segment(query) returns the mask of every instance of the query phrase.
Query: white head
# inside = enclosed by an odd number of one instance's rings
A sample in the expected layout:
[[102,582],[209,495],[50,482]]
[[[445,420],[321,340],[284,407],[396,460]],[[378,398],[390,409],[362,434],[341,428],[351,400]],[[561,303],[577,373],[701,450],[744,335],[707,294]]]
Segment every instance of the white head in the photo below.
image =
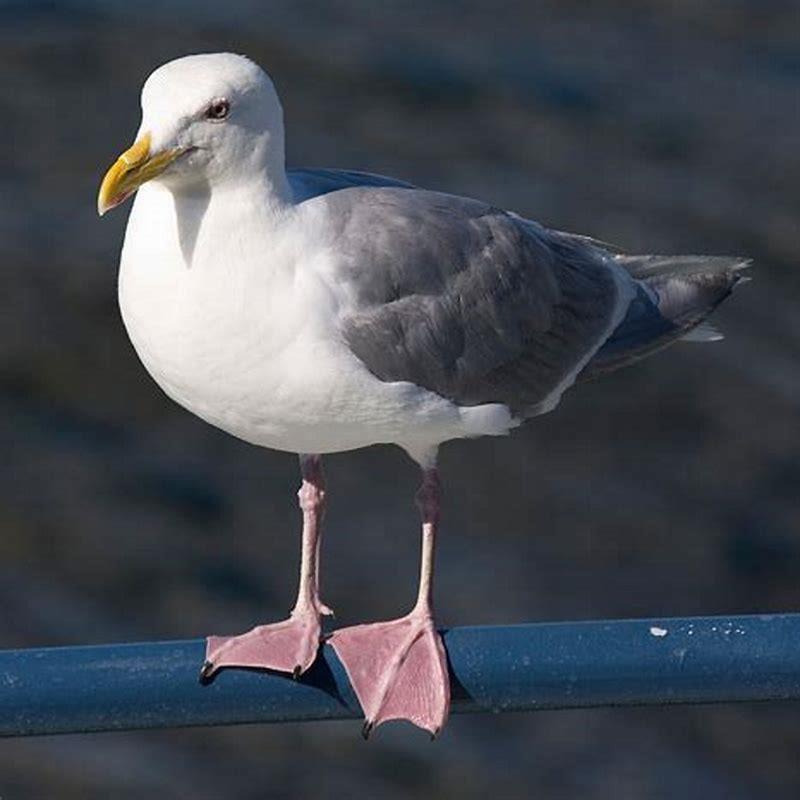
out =
[[189,189],[195,184],[218,186],[227,182],[261,176],[276,182],[285,181],[282,108],[271,80],[259,66],[245,57],[228,53],[187,56],[167,63],[151,73],[142,90],[142,122],[134,145],[119,157],[104,178],[98,198],[98,211],[102,214],[122,202],[147,181],[157,180],[174,191]]

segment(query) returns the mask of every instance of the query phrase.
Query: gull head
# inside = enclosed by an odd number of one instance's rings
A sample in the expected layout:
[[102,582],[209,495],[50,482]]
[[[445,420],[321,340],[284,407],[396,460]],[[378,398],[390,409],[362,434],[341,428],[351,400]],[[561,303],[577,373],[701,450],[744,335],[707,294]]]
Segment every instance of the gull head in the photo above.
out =
[[100,187],[97,204],[100,215],[122,203],[147,181],[158,181],[173,191],[189,190],[198,185],[215,186],[284,168],[283,123],[282,110],[272,81],[260,67],[246,57],[229,53],[188,55],[167,63],[155,70],[144,83],[141,96],[142,119],[134,144],[121,154],[105,175]]

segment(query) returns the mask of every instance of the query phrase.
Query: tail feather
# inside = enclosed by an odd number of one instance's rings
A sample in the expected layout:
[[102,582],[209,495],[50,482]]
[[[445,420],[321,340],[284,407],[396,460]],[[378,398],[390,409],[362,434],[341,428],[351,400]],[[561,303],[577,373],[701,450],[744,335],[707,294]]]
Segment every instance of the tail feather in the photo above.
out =
[[673,278],[703,275],[732,275],[750,266],[751,260],[737,257],[688,255],[676,256],[614,254],[614,261],[625,268],[632,277],[639,280],[649,281],[661,278]]
[[729,296],[734,286],[743,280],[742,270],[749,267],[750,261],[739,258],[708,256],[670,256],[613,254],[612,259],[627,271],[637,284],[636,294],[624,319],[583,371],[580,379],[588,379],[644,358],[678,340],[711,341],[721,339],[722,335],[704,321],[718,305]]
[[683,341],[706,342],[719,341],[724,339],[724,335],[718,329],[705,320],[679,338]]

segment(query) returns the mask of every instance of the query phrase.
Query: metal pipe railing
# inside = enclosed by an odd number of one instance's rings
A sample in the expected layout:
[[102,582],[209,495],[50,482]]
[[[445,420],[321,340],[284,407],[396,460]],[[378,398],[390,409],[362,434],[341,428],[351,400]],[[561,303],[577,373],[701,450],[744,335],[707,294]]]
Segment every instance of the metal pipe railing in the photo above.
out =
[[[493,712],[602,706],[800,699],[800,614],[551,623],[495,627],[462,627],[443,632],[450,663],[454,712]],[[0,651],[0,735],[6,736],[361,717],[359,706],[332,648],[325,646],[315,666],[299,682],[278,674],[233,669],[223,670],[209,687],[197,683],[204,652],[203,640]]]

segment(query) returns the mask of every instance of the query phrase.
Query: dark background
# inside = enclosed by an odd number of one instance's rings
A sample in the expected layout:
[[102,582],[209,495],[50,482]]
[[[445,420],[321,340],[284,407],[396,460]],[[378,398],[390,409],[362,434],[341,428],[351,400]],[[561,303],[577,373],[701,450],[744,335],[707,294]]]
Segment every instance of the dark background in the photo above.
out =
[[[294,598],[298,549],[297,470],[293,456],[255,449],[207,426],[167,400],[144,372],[126,338],[116,307],[116,265],[128,208],[97,220],[94,203],[99,178],[138,128],[138,88],[159,63],[187,53],[230,49],[251,55],[272,74],[284,101],[290,164],[361,168],[488,200],[558,227],[590,234],[633,251],[736,254],[754,257],[753,279],[715,317],[728,338],[716,345],[681,344],[636,367],[570,392],[559,409],[506,439],[451,443],[442,450],[446,503],[436,597],[442,624],[790,610],[800,606],[797,459],[800,337],[797,221],[800,210],[800,9],[780,0],[398,3],[229,0],[220,4],[127,2],[0,3],[0,440],[4,477],[0,484],[0,644],[11,647],[187,637],[243,631],[256,621],[281,618]],[[800,709],[794,704],[454,717],[437,743],[407,725],[384,726],[366,745],[353,722],[63,737],[0,743],[0,793],[5,800],[24,798],[460,798],[796,798],[800,792]],[[418,550],[414,466],[398,449],[375,448],[327,458],[331,508],[324,552],[324,594],[342,624],[397,615],[408,607],[415,590]]]

